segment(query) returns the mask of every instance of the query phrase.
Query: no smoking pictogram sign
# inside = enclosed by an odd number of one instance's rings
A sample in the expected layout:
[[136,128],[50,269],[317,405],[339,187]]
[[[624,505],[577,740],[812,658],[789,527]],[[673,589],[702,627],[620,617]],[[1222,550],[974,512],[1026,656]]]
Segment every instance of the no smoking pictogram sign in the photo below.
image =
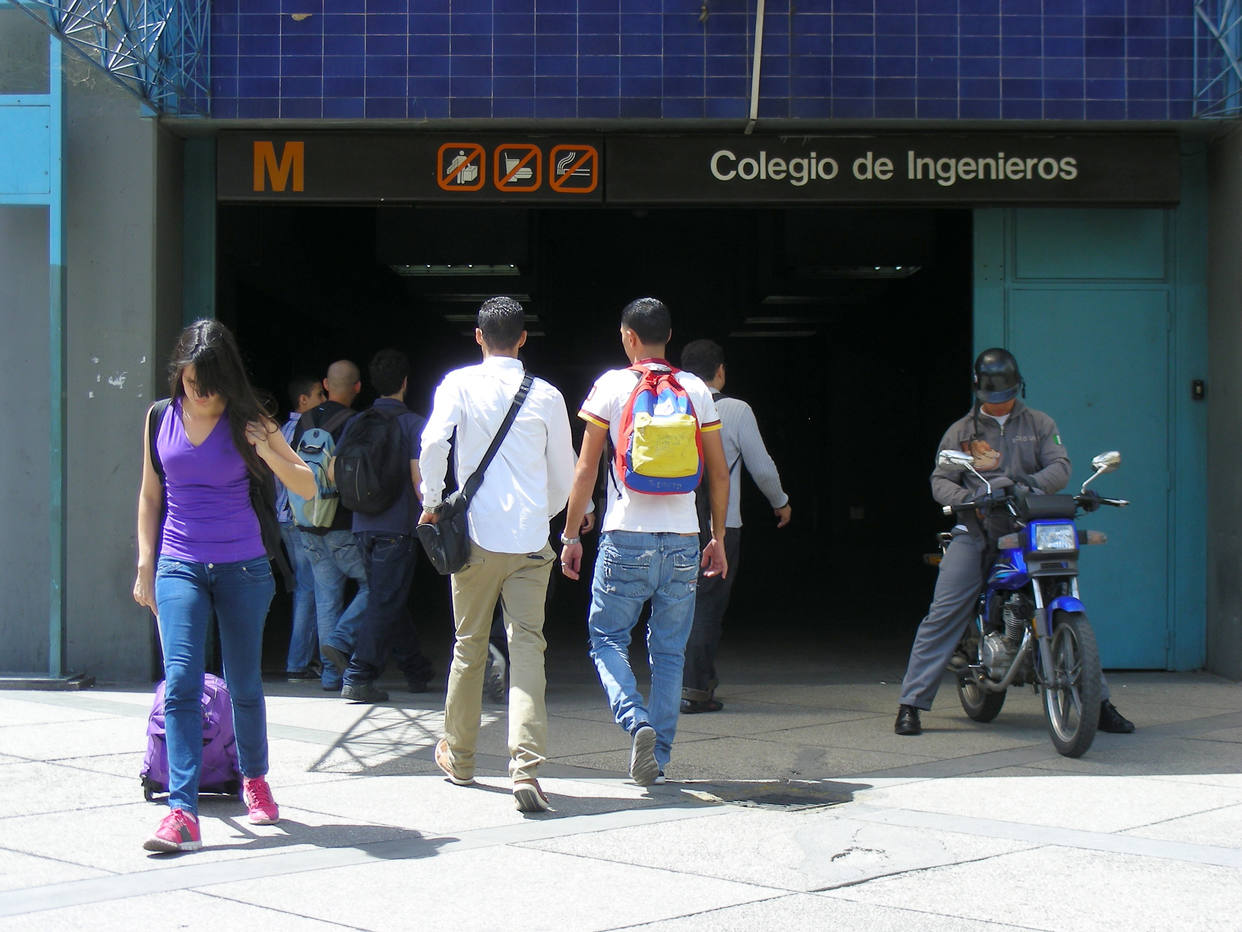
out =
[[505,144],[495,148],[493,156],[493,171],[495,188],[503,192],[529,192],[537,190],[542,182],[542,154],[539,146],[532,144]]
[[549,158],[549,184],[552,189],[561,193],[584,194],[593,192],[598,184],[599,164],[598,150],[593,146],[585,145],[557,145],[552,148]]
[[482,188],[486,180],[484,148],[476,143],[447,143],[439,147],[437,158],[437,185],[445,191],[476,191]]

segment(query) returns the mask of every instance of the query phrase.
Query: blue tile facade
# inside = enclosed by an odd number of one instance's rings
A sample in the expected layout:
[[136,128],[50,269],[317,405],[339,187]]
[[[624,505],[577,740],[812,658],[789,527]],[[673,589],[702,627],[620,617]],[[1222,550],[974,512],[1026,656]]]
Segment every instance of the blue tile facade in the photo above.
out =
[[[363,0],[215,0],[212,10],[211,60],[212,116],[219,118],[593,118],[686,118],[743,119],[749,114],[755,4],[734,0]],[[1192,117],[1196,41],[1192,7],[1188,0],[798,0],[774,0],[766,5],[759,118],[854,119],[1170,120]]]

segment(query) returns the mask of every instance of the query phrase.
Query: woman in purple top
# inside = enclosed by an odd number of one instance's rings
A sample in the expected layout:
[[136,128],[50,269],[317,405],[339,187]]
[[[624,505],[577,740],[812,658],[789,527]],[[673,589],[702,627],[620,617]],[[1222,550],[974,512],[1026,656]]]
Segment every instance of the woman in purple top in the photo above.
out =
[[316,494],[313,474],[290,447],[249,384],[233,335],[220,323],[203,319],[183,330],[169,363],[171,402],[164,411],[155,443],[165,477],[162,483],[150,456],[146,421],[143,432],[143,473],[138,509],[138,566],[133,598],[156,614],[164,656],[166,736],[169,768],[169,813],[143,847],[161,853],[201,848],[197,803],[202,756],[201,699],[208,625],[213,611],[218,621],[226,682],[231,696],[244,798],[252,824],[273,824],[279,813],[265,778],[268,768],[265,708],[261,682],[262,631],[275,584],[249,491],[250,479],[275,474],[288,488],[308,498]]

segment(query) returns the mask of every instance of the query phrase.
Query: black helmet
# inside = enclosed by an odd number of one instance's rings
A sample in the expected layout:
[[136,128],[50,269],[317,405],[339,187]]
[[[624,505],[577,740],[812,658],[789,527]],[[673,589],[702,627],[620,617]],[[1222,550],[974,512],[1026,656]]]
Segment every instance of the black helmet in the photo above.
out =
[[1016,397],[1023,384],[1016,359],[1011,353],[1002,348],[993,347],[985,350],[975,360],[973,371],[973,384],[978,402],[998,404],[1006,402]]

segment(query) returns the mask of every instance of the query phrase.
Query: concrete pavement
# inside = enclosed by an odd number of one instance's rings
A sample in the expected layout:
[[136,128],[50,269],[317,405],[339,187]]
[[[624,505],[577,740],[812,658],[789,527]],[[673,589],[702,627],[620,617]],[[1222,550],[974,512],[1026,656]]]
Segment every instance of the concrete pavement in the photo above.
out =
[[250,826],[237,801],[203,798],[203,851],[179,856],[150,856],[139,847],[165,810],[144,800],[137,780],[151,695],[146,685],[100,685],[84,692],[0,692],[0,928],[506,929],[610,930],[901,929],[1242,929],[1242,685],[1203,674],[1113,673],[1113,700],[1140,728],[1133,736],[1100,735],[1084,759],[1061,759],[1048,740],[1037,695],[1013,689],[998,720],[984,727],[965,719],[948,680],[919,738],[900,738],[891,732],[904,649],[802,650],[725,642],[722,658],[724,712],[682,717],[667,786],[644,788],[627,782],[628,739],[612,722],[583,648],[554,647],[548,665],[552,757],[540,777],[556,811],[531,818],[515,812],[506,775],[504,708],[486,704],[477,787],[457,788],[442,778],[430,756],[442,723],[442,694],[409,694],[388,683],[394,701],[374,706],[349,704],[310,685],[268,684],[272,785],[283,816],[278,826]]

